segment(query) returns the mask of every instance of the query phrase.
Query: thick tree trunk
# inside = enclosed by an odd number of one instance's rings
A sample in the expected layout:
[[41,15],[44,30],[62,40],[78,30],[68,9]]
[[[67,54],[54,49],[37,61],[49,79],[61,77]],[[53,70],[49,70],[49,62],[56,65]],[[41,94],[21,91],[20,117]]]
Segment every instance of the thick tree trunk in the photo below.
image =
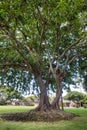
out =
[[50,109],[50,105],[49,100],[47,95],[47,91],[45,85],[44,84],[41,76],[38,76],[37,79],[38,84],[40,88],[40,99],[38,107],[35,109],[38,111],[45,111],[49,109]]
[[57,88],[56,92],[56,96],[53,101],[51,105],[53,109],[60,109],[60,100],[62,89],[60,77],[58,74],[54,73],[54,77],[56,82]]
[[57,88],[56,95],[56,96],[53,101],[51,105],[52,108],[55,109],[60,109],[60,103],[59,105],[60,101],[61,93],[61,88],[59,88],[58,90]]

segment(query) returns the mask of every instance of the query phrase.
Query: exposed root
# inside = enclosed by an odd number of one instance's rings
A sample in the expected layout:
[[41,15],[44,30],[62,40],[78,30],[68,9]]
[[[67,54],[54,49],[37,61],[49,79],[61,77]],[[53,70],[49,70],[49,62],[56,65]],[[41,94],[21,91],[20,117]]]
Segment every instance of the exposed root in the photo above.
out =
[[52,121],[65,120],[69,120],[77,116],[79,116],[71,113],[69,113],[59,110],[54,110],[52,109],[49,111],[50,110],[46,111],[38,111],[32,110],[28,112],[22,113],[14,113],[4,114],[0,115],[0,118],[7,120],[14,121],[44,121],[48,122]]

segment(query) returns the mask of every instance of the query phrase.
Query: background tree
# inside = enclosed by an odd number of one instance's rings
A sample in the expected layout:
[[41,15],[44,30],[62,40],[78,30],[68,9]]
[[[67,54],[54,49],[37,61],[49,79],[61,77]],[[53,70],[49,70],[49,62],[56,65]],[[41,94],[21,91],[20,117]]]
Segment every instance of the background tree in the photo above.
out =
[[68,93],[64,98],[65,99],[75,101],[79,101],[83,99],[84,98],[84,94],[80,92],[74,91],[72,91]]
[[9,87],[1,86],[0,89],[0,94],[2,99],[4,95],[5,100],[19,99],[22,99],[22,95],[17,91],[13,88]]

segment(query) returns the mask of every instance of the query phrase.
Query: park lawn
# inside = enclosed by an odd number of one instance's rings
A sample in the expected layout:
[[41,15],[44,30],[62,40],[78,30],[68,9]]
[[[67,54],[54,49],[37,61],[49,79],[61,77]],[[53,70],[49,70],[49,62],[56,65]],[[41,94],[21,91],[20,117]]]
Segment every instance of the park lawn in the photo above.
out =
[[87,109],[83,108],[66,108],[65,111],[68,112],[77,114],[81,116],[87,116]]
[[34,108],[33,106],[0,106],[0,114],[7,113],[11,113],[22,112],[26,112]]
[[[65,109],[66,111],[71,112],[77,114],[81,115],[80,116],[68,121],[66,120],[67,121],[62,120],[64,121],[49,122],[22,122],[8,121],[0,120],[0,130],[87,130],[87,109],[81,108],[71,108],[73,109],[69,108],[71,109],[67,108],[69,109]],[[32,108],[26,107],[28,108],[24,107],[23,109],[21,106],[20,109],[22,108],[22,112],[23,111],[25,111],[30,109]],[[5,107],[5,105],[2,111],[0,108],[0,113],[3,113],[3,111]],[[11,108],[9,109],[8,107],[7,112],[11,112]],[[16,113],[17,111],[19,112],[18,106],[16,111],[16,106],[15,109]],[[13,107],[12,110],[14,110]]]

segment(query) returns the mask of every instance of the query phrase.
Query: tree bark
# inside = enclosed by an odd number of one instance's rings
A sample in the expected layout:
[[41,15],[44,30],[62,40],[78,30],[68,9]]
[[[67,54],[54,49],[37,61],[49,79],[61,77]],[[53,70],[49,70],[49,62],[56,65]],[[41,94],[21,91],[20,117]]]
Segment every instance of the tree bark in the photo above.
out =
[[60,102],[61,92],[61,88],[57,88],[56,95],[56,96],[53,101],[51,105],[52,108],[55,109],[60,109],[60,105],[59,102],[60,104],[59,100]]
[[60,105],[59,102],[60,104],[60,99],[62,91],[61,81],[62,83],[60,74],[56,73],[53,73],[53,75],[55,79],[57,87],[56,94],[56,95],[51,105],[52,108],[55,109],[60,109]]
[[37,76],[37,79],[36,77],[40,90],[40,99],[38,107],[35,109],[38,111],[46,111],[51,108],[49,107],[51,106],[47,95],[47,90],[45,84],[44,84],[41,76]]

